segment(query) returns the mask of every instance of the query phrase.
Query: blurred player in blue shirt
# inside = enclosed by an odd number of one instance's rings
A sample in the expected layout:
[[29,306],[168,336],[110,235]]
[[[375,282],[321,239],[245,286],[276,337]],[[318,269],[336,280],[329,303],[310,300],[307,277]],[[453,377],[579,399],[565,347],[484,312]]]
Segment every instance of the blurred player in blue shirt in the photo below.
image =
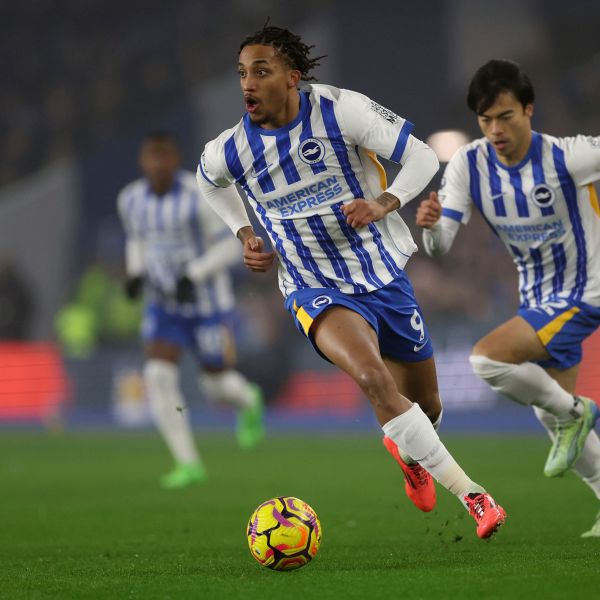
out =
[[[591,399],[574,395],[578,371],[582,356],[582,341],[600,326],[600,208],[593,183],[600,181],[600,138],[582,136],[558,138],[531,130],[535,89],[517,64],[504,60],[492,60],[479,68],[470,85],[467,104],[476,113],[483,137],[459,149],[447,166],[440,191],[420,203],[416,223],[424,228],[423,239],[429,255],[441,255],[449,250],[461,224],[467,224],[474,204],[509,252],[519,273],[520,306],[517,315],[488,334],[475,345],[470,358],[474,371],[496,391],[522,404],[532,406],[537,417],[548,431],[553,442],[544,470],[548,478],[560,475],[571,468],[589,485],[600,500],[600,440],[593,429],[599,410]],[[586,536],[600,536],[600,512],[599,519]]]
[[144,176],[126,186],[118,196],[118,210],[126,232],[127,291],[131,298],[145,290],[145,309],[142,327],[146,358],[144,379],[153,417],[176,462],[175,469],[161,479],[163,487],[176,488],[204,480],[206,473],[195,446],[184,399],[180,390],[178,365],[182,351],[187,348],[193,352],[200,369],[199,381],[210,399],[232,405],[238,412],[238,441],[241,447],[248,448],[256,444],[263,435],[261,392],[233,367],[235,348],[228,321],[235,306],[228,269],[239,261],[239,249],[221,220],[202,198],[193,174],[180,168],[180,149],[172,133],[156,132],[145,137],[140,148],[140,165]]
[[[300,80],[312,80],[310,72],[319,60],[310,56],[310,48],[293,32],[266,24],[262,30],[244,40],[240,48],[238,67],[246,113],[239,123],[206,145],[196,174],[201,192],[243,244],[244,263],[251,271],[266,272],[278,258],[280,290],[299,330],[311,341],[317,352],[349,374],[356,381],[370,401],[385,434],[384,443],[405,472],[407,492],[417,507],[427,512],[435,507],[435,490],[431,475],[459,498],[477,522],[477,535],[488,538],[505,520],[505,512],[482,487],[470,479],[447,451],[436,433],[442,410],[438,392],[433,350],[423,318],[403,266],[416,248],[408,228],[396,210],[418,194],[437,170],[439,162],[430,148],[411,134],[413,124],[360,93],[315,83],[299,91]],[[255,235],[235,184],[240,186],[269,235],[274,251],[265,251],[263,240]],[[377,155],[403,165],[400,172],[390,186]]]

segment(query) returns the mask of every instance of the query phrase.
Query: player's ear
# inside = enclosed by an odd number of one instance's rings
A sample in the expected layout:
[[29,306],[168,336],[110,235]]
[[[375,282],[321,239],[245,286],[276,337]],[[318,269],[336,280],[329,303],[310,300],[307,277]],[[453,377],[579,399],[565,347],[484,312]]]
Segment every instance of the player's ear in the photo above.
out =
[[301,78],[301,73],[299,70],[295,69],[291,69],[288,73],[288,85],[290,88],[298,86],[300,82]]
[[534,105],[532,104],[527,104],[524,109],[525,115],[528,117],[532,117],[534,112]]

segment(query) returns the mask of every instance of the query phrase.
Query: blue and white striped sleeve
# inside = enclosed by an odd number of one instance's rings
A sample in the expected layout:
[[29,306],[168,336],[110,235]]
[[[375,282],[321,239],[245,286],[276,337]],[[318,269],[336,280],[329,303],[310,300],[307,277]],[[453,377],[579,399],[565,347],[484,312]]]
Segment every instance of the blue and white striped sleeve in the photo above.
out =
[[361,94],[347,90],[340,90],[338,108],[347,141],[393,162],[400,163],[403,167],[389,187],[385,191],[397,197],[402,207],[417,195],[429,182],[440,166],[435,154],[429,147],[411,134],[414,124]]
[[142,236],[136,232],[132,219],[135,197],[130,185],[121,191],[117,199],[117,209],[126,235],[125,246],[125,261],[126,271],[129,276],[138,276],[143,274],[144,270],[144,241]]
[[117,200],[117,211],[126,234],[128,236],[133,234],[133,229],[132,218],[134,197],[129,185],[119,193]]
[[469,185],[469,167],[466,155],[465,148],[461,148],[455,154],[447,165],[441,182],[441,186],[438,192],[438,198],[442,206],[442,217],[463,224],[467,224],[470,219],[472,207],[472,203]]
[[383,158],[397,163],[401,163],[407,149],[414,127],[412,123],[362,94],[348,90],[340,90],[338,109],[343,125],[345,134],[351,138],[354,143],[361,147],[374,152]]
[[213,187],[227,187],[234,182],[233,178],[226,165],[225,153],[223,139],[223,134],[217,138],[207,143],[199,161],[197,171],[197,180],[200,185],[209,185]]
[[423,244],[426,251],[430,256],[441,256],[449,251],[459,230],[461,223],[466,224],[470,220],[472,205],[469,186],[469,166],[464,148],[460,148],[452,158],[446,168],[438,194],[438,199],[442,205],[442,215],[435,225],[429,229],[423,229]]
[[558,146],[564,151],[564,158],[569,172],[578,186],[583,186],[600,181],[600,137],[579,135],[575,137],[563,138],[557,141]]

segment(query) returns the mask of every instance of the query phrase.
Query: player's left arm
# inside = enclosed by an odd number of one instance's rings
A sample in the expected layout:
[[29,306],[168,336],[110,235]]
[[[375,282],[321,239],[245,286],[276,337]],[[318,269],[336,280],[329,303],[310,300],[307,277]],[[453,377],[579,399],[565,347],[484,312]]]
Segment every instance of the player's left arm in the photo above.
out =
[[384,158],[401,164],[402,168],[394,180],[380,196],[374,199],[356,199],[343,207],[348,223],[355,227],[362,227],[373,221],[381,220],[386,214],[403,206],[419,194],[439,169],[439,161],[429,146],[412,135],[413,124],[363,95],[343,89],[338,106],[345,132],[356,145],[371,151]]

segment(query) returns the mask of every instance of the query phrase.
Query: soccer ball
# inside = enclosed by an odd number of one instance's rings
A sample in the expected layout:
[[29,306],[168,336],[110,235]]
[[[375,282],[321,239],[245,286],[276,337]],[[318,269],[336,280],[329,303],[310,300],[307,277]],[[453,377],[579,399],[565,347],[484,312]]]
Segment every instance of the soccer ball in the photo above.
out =
[[247,538],[251,554],[263,566],[276,570],[291,570],[299,568],[305,565],[313,559],[319,548],[322,536],[322,527],[315,512],[306,502],[294,497],[278,497],[267,501],[258,506],[250,518],[247,527]]

